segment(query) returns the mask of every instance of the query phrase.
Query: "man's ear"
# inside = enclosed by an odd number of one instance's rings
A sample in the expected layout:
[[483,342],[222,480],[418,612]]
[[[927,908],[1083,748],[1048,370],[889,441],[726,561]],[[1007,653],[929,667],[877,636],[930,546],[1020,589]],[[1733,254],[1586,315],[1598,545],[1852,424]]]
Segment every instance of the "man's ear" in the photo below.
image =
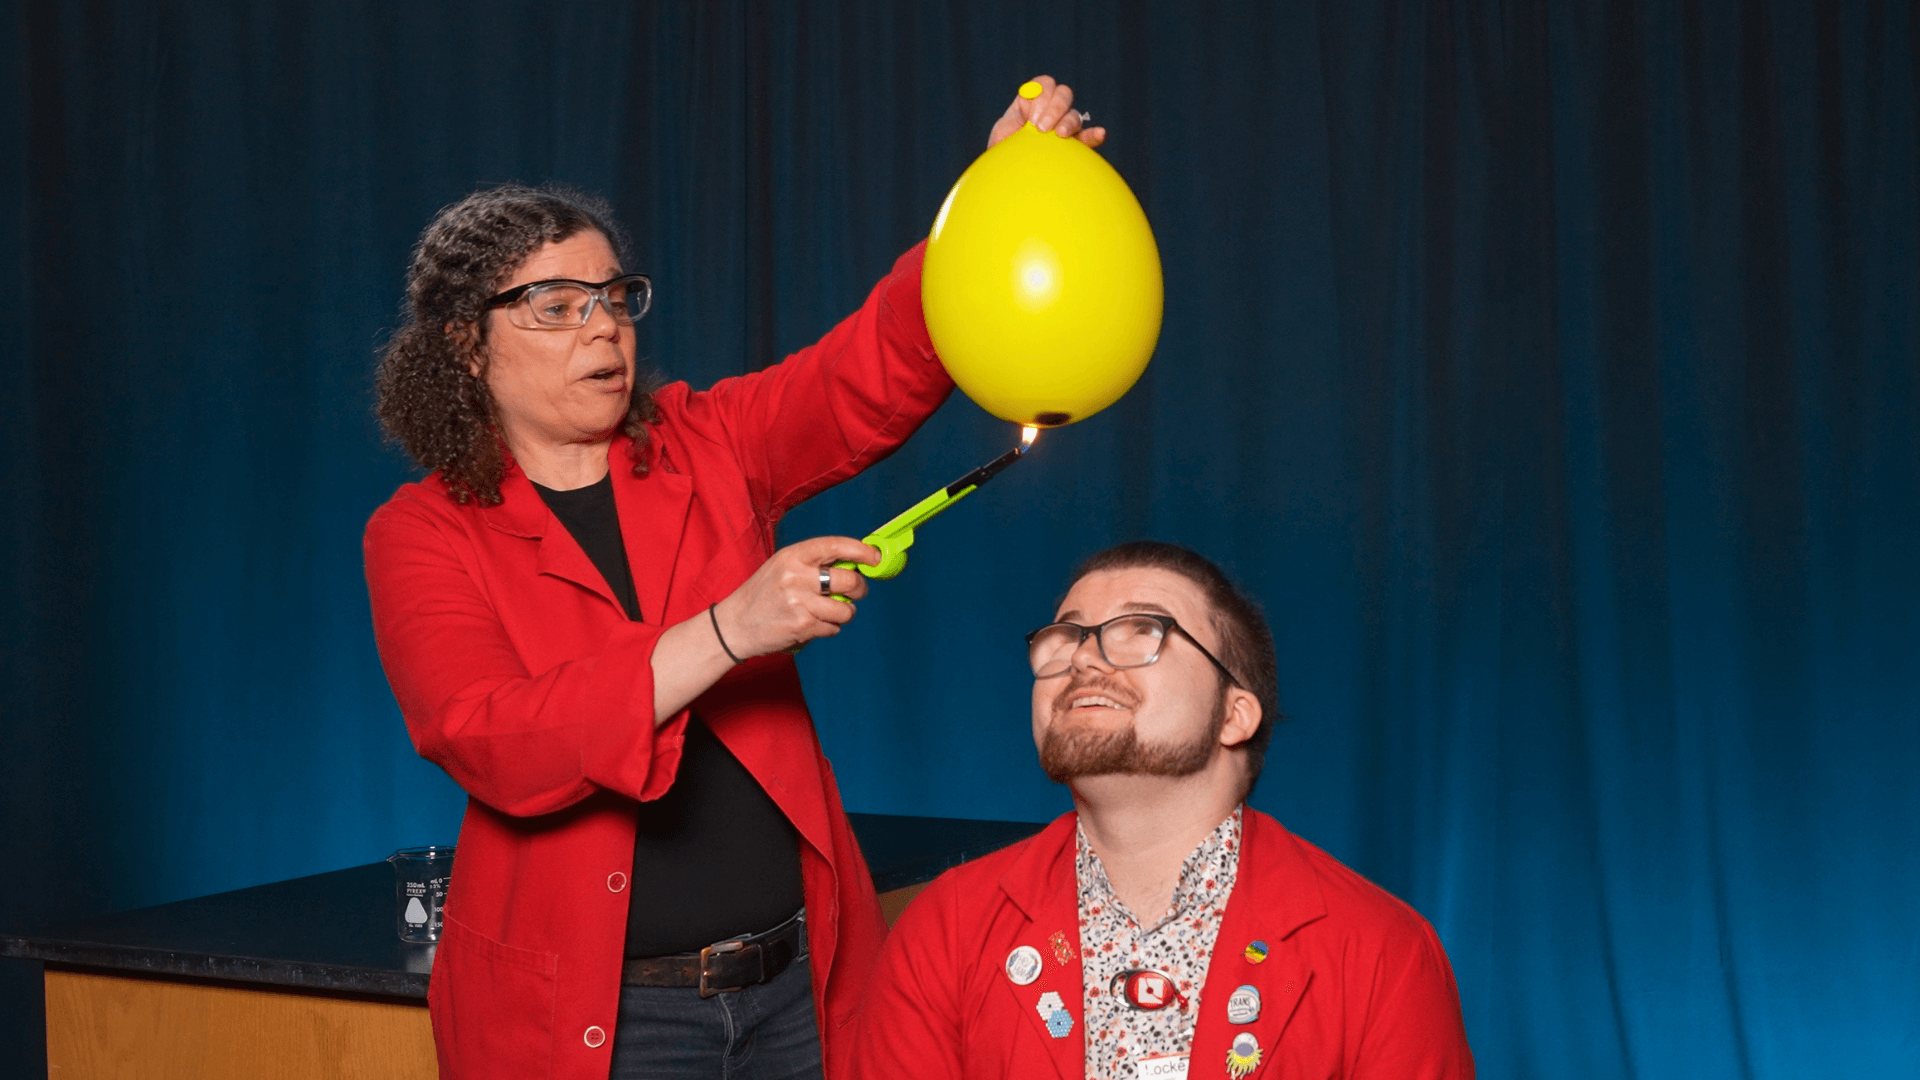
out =
[[1219,736],[1220,745],[1230,748],[1241,746],[1253,737],[1258,730],[1263,716],[1263,709],[1257,697],[1249,691],[1236,686],[1229,686],[1226,691],[1227,697],[1227,715]]

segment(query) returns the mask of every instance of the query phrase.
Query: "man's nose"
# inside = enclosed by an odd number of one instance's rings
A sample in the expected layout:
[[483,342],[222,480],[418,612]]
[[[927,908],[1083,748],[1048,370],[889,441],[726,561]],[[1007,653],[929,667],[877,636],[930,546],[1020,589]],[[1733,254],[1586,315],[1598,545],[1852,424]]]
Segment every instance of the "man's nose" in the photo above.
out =
[[1112,666],[1101,652],[1098,635],[1089,632],[1070,655],[1070,670],[1076,671],[1095,670],[1112,671]]

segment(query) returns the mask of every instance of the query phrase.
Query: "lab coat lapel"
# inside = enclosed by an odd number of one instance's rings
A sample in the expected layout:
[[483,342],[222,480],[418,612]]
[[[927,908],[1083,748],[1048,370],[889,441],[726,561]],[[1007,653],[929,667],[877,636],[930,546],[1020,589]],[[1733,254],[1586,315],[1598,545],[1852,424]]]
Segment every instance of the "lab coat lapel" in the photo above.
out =
[[[1258,1041],[1262,1057],[1245,1080],[1259,1080],[1278,1051],[1289,1022],[1314,973],[1299,953],[1293,932],[1327,913],[1315,874],[1290,835],[1275,821],[1248,807],[1243,818],[1242,850],[1234,886],[1211,956],[1193,1041],[1188,1075],[1193,1080],[1225,1076],[1229,1050],[1235,1037],[1245,1031]],[[1240,986],[1251,986],[1259,995],[1259,1014],[1251,1024],[1232,1024],[1228,1018],[1228,1000]],[[1247,958],[1249,944],[1264,942],[1267,957],[1258,963]]]
[[[650,470],[645,477],[632,473],[632,440],[619,435],[608,449],[620,530],[643,619],[657,624],[667,622],[667,605],[693,498],[691,479],[674,471],[656,446],[649,444]],[[502,503],[488,510],[487,520],[495,529],[539,542],[536,572],[569,581],[604,597],[617,611],[623,608],[602,574],[519,468],[510,463],[500,485]]]
[[[1083,970],[1079,953],[1077,880],[1074,865],[1076,817],[1070,813],[1057,820],[1035,839],[1001,878],[1001,888],[1029,919],[1011,947],[1030,946],[1039,952],[1043,966],[1038,980],[1023,987],[1002,974],[996,992],[1010,995],[1033,1034],[1045,1046],[1061,1080],[1082,1080],[1085,1075],[1085,1027]],[[1056,1038],[1037,1006],[1047,993],[1057,994],[1073,1023],[1070,1032]]]
[[[705,618],[700,609],[724,596],[704,594],[702,574],[736,568],[738,553],[715,541],[707,523],[694,524],[695,484],[675,464],[673,447],[658,429],[640,449],[649,467],[645,475],[634,475],[632,440],[619,436],[611,449],[616,506],[643,619],[669,625],[691,617]],[[751,773],[804,839],[833,867],[838,862],[818,755],[792,755],[792,738],[769,720],[768,703],[776,701],[792,723],[807,723],[796,669],[790,656],[777,654],[750,658],[702,695],[692,706],[730,753]],[[738,581],[723,578],[729,591]]]
[[[694,495],[691,479],[674,470],[654,437],[643,450],[650,459],[648,474],[639,477],[633,473],[632,441],[623,436],[616,439],[609,452],[617,513],[643,620],[671,625],[667,604],[681,558],[681,547]],[[692,559],[696,571],[705,557]]]
[[[812,845],[831,865],[838,865],[819,754],[795,755],[792,733],[781,734],[781,725],[807,723],[797,671],[792,658],[781,653],[749,659],[697,700],[692,706],[719,739],[762,786],[808,844]],[[769,723],[769,702],[783,702],[779,723]],[[806,737],[817,746],[817,737],[808,729]]]
[[547,505],[526,475],[510,463],[500,482],[501,503],[486,510],[485,520],[494,529],[537,542],[536,573],[562,579],[600,595],[617,609],[621,606],[603,576],[572,535]]

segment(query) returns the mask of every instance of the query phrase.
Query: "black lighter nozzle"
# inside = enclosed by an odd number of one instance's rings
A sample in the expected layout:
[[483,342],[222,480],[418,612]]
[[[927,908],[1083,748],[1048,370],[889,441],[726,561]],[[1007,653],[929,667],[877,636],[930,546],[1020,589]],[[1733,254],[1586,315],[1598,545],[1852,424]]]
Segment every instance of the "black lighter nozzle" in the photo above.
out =
[[968,489],[982,485],[1022,457],[1029,444],[1023,443],[990,462],[973,470],[947,486],[945,492],[951,498],[957,497]]

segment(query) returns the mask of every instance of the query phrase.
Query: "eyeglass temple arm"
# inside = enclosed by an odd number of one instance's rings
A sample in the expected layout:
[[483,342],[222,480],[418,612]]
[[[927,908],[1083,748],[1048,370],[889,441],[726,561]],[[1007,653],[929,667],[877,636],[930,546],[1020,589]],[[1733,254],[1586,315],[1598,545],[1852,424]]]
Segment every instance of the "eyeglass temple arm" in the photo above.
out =
[[868,578],[889,580],[903,570],[907,560],[906,552],[915,541],[915,529],[991,479],[1023,456],[1029,444],[1022,443],[989,463],[971,471],[952,483],[930,495],[863,538],[863,542],[880,550],[882,558],[878,565],[842,561],[835,563],[836,567],[856,570]]

